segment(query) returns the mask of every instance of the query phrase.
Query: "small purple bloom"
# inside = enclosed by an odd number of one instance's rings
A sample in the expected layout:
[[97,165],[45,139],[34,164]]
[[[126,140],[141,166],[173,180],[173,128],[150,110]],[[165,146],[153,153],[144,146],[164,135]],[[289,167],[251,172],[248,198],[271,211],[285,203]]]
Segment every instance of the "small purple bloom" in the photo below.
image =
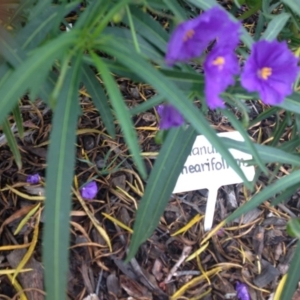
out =
[[275,105],[284,101],[285,97],[291,94],[293,90],[292,85],[296,79],[299,71],[298,64],[298,60],[290,50],[289,50],[286,42],[270,41],[261,40],[253,45],[252,52],[246,62],[241,77],[241,83],[244,88],[250,92],[258,92],[262,101],[266,104]]
[[26,181],[27,183],[34,184],[38,184],[40,180],[40,178],[39,174],[34,174],[32,175],[28,175]]
[[169,129],[173,127],[177,127],[181,126],[184,122],[184,120],[182,116],[178,111],[178,110],[171,105],[169,104],[161,104],[156,107],[160,120],[159,128],[163,130]]
[[178,25],[171,35],[168,45],[166,56],[166,61],[168,65],[172,65],[178,61],[187,61],[193,58],[195,58],[201,55],[211,42],[217,39],[217,42],[222,45],[234,49],[238,44],[241,25],[239,23],[231,21],[227,13],[217,5],[202,14],[196,18],[184,22]]
[[243,283],[237,282],[236,285],[237,296],[238,300],[251,300],[250,297],[250,295],[247,288],[247,287],[248,286]]
[[207,104],[210,109],[223,108],[225,107],[223,100],[218,96],[227,89],[227,87],[234,84],[234,75],[237,75],[239,72],[239,65],[237,57],[232,49],[216,45],[212,51],[208,54],[204,63],[205,81],[205,93]]
[[89,200],[93,200],[96,195],[98,191],[98,189],[97,185],[95,181],[92,181],[88,183],[81,188],[80,191],[82,198]]

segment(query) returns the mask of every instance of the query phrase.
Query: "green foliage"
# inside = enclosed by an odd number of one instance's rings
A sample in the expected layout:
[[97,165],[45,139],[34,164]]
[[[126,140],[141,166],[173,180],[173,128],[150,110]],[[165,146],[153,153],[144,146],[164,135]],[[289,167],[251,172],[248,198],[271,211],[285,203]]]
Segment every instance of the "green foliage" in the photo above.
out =
[[[252,154],[254,164],[268,175],[268,164],[274,163],[279,168],[284,164],[290,165],[293,172],[279,179],[270,178],[270,184],[226,219],[230,221],[271,199],[273,206],[293,194],[299,185],[300,161],[298,152],[300,123],[300,94],[296,91],[277,107],[266,108],[250,122],[246,100],[257,99],[257,95],[250,95],[238,86],[232,87],[224,97],[231,104],[237,103],[237,110],[244,116],[241,121],[229,110],[220,112],[244,138],[245,143],[219,138],[206,117],[207,110],[204,99],[204,76],[189,65],[177,64],[173,69],[166,66],[164,60],[167,45],[172,28],[200,10],[206,10],[218,4],[213,0],[206,1],[198,0],[176,1],[98,0],[84,1],[84,9],[78,10],[79,1],[26,1],[5,1],[0,4],[0,20],[2,9],[10,16],[3,19],[0,28],[0,123],[18,167],[21,168],[22,161],[18,143],[10,128],[11,112],[18,131],[18,137],[23,138],[22,114],[18,101],[26,94],[32,102],[39,96],[53,112],[51,136],[47,159],[46,181],[45,224],[43,238],[43,261],[45,268],[45,283],[48,300],[66,299],[66,290],[68,266],[69,218],[72,198],[71,191],[76,153],[76,140],[77,120],[81,113],[78,98],[78,91],[82,82],[98,110],[107,132],[113,139],[116,135],[115,123],[120,127],[129,150],[133,156],[134,166],[143,178],[147,178],[145,168],[133,123],[132,116],[150,109],[163,102],[169,102],[181,112],[190,127],[170,130],[166,135],[160,133],[163,144],[147,183],[146,191],[140,203],[135,222],[128,258],[134,257],[140,245],[149,238],[156,227],[169,199],[196,134],[204,134],[218,151],[241,177],[247,187],[252,188],[255,184],[248,182],[228,149],[233,148]],[[299,45],[298,37],[292,32],[285,33],[291,21],[299,32],[299,21],[300,1],[284,0],[283,12],[271,16],[272,9],[279,3],[270,1],[246,1],[251,9],[247,16],[251,15],[261,9],[254,39],[244,27],[242,39],[245,46],[238,49],[245,57],[254,41],[260,39],[292,39],[294,45]],[[151,85],[156,92],[155,96],[129,111],[115,79],[115,75]],[[248,136],[247,129],[273,116],[280,122],[279,115],[283,110],[285,114],[282,122],[272,129],[270,143],[266,145],[254,144]],[[288,277],[283,299],[290,299],[300,277],[300,266],[299,255],[295,255]],[[65,17],[73,10],[77,10],[78,18],[70,32],[61,31],[60,24],[66,24]],[[291,220],[288,231],[299,239],[299,220]],[[287,126],[292,128],[289,141],[281,140]],[[193,102],[196,94],[202,105],[200,110]],[[296,251],[300,251],[299,241]],[[269,23],[264,31],[265,22]],[[144,217],[151,214],[151,218]]]
[[[127,261],[134,257],[134,256],[142,242],[147,240],[158,225],[160,216],[162,215],[174,188],[178,177],[194,142],[196,135],[195,130],[191,128],[172,129],[168,134],[149,178],[146,190],[142,200],[141,200],[134,227],[134,234],[132,238],[130,250],[127,257]],[[177,159],[174,161],[174,156]],[[153,216],[150,219],[149,216]]]

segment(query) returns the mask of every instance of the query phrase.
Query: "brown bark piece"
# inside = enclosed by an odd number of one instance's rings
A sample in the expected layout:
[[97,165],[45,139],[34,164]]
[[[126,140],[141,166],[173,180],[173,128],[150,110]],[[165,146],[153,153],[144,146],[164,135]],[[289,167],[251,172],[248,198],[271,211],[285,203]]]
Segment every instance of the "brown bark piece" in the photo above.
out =
[[[42,291],[44,290],[43,283],[43,269],[41,264],[32,257],[31,257],[27,263],[23,268],[31,268],[32,271],[21,273],[18,274],[17,278],[21,285],[23,289],[28,289],[32,288],[41,290]],[[7,254],[7,259],[11,267],[14,269],[17,267],[27,251],[24,249],[18,249],[13,251],[8,255]],[[35,290],[30,291],[26,291],[26,295],[29,300],[43,300],[45,299],[44,295],[39,292]]]

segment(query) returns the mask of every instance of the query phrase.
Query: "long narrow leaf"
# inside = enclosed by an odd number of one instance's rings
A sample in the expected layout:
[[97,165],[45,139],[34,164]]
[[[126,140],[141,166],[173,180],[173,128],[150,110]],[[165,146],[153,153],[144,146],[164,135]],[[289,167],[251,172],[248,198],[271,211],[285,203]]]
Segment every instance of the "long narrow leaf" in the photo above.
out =
[[8,144],[12,152],[17,165],[19,170],[22,168],[22,164],[20,152],[17,144],[16,139],[11,130],[9,121],[6,118],[2,125],[5,136]]
[[0,52],[1,54],[6,60],[8,62],[15,68],[22,63],[22,62],[25,57],[25,55],[16,41],[9,33],[0,26],[0,37],[1,35],[0,44]]
[[233,113],[228,110],[224,110],[223,113],[229,120],[234,128],[238,130],[243,137],[245,142],[245,145],[249,148],[250,152],[250,153],[254,158],[256,162],[260,168],[266,175],[268,174],[268,170],[267,169],[263,163],[257,150],[254,145],[254,144],[250,139],[247,132],[245,130],[240,122]]
[[299,15],[300,15],[300,0],[282,0],[282,2],[290,7],[293,11]]
[[[275,163],[290,164],[294,166],[300,166],[300,157],[299,155],[291,154],[283,150],[278,149],[268,146],[254,144],[254,146],[257,150],[261,159],[264,163]],[[223,141],[226,148],[227,147],[237,149],[244,152],[251,154],[251,153],[248,147],[244,143],[226,138],[222,138]]]
[[120,123],[120,125],[123,131],[126,142],[127,143],[135,161],[141,175],[145,178],[146,174],[145,166],[141,158],[139,146],[136,134],[134,130],[134,126],[132,122],[130,114],[125,104],[122,96],[117,85],[114,80],[109,70],[104,62],[95,54],[91,53],[93,59],[96,65],[98,70],[101,74],[103,80],[105,84],[112,105],[115,111],[117,117]]
[[149,179],[147,185],[145,193],[140,203],[134,225],[134,231],[131,242],[129,252],[127,257],[127,261],[133,257],[137,251],[140,244],[146,240],[152,233],[156,227],[163,212],[168,202],[174,188],[179,175],[182,170],[183,166],[195,140],[196,134],[195,130],[190,127],[186,129],[181,128],[177,129],[173,129],[169,132],[153,168]]
[[96,78],[96,76],[89,66],[85,65],[82,66],[83,79],[82,79],[88,91],[92,98],[93,102],[98,110],[109,134],[113,139],[115,136],[115,132],[114,119],[110,108],[108,104],[108,100],[100,83]]
[[300,114],[300,93],[296,92],[293,93],[293,94],[287,97],[286,98],[283,102],[277,105],[278,106],[284,109],[295,113]]
[[43,260],[45,268],[45,283],[48,300],[66,299],[66,292],[68,269],[69,228],[69,219],[71,207],[71,187],[73,178],[75,159],[75,148],[77,121],[79,112],[78,97],[78,91],[80,70],[81,56],[78,55],[73,67],[69,69],[60,94],[53,119],[53,126],[50,138],[50,145],[47,159],[48,165],[46,175],[47,184],[46,189],[45,220],[45,225],[43,237]]
[[282,293],[280,296],[280,299],[292,299],[298,283],[300,278],[300,254],[299,256],[300,250],[300,241],[298,241],[297,244],[292,261],[291,260],[287,276]]
[[284,27],[290,17],[290,14],[286,13],[280,13],[280,14],[273,18],[270,23],[269,23],[267,28],[261,37],[261,40],[266,40],[271,41],[275,39]]
[[151,15],[142,11],[142,10],[135,7],[130,7],[133,18],[133,21],[135,25],[136,31],[142,36],[162,51],[165,51],[167,46],[168,35],[166,30],[162,27],[160,23],[155,20],[154,19]]
[[14,107],[13,112],[14,119],[15,121],[17,126],[18,132],[20,138],[23,138],[24,131],[23,124],[23,120],[22,115],[21,113],[19,104],[18,104]]
[[278,180],[274,183],[265,188],[252,198],[246,203],[232,213],[226,220],[226,222],[229,222],[239,217],[249,211],[255,208],[265,201],[269,200],[271,197],[280,192],[300,182],[300,170],[298,170]]
[[[130,30],[126,28],[112,27],[108,27],[103,30],[102,36],[101,34],[100,39],[100,41],[103,37],[103,35],[107,35],[107,37],[111,37],[116,42],[117,42],[122,45],[126,45],[126,49],[132,53],[135,53],[136,51],[135,45],[133,39],[132,40],[132,35]],[[163,57],[161,53],[151,44],[141,36],[136,34],[137,42],[142,55],[146,58],[154,61],[161,64],[163,63]]]
[[[76,39],[76,34],[68,34],[66,35],[61,35],[56,39],[46,44],[35,51],[33,55],[20,65],[7,79],[2,85],[1,90],[2,95],[0,105],[0,123],[3,123],[6,116],[13,108],[16,104],[19,98],[27,89],[35,86],[36,84],[37,74],[43,74],[49,71],[50,66],[54,60],[64,53],[69,46],[75,43]],[[20,76],[20,74],[26,74],[26,76]]]
[[133,116],[151,109],[156,106],[160,104],[165,100],[165,96],[160,95],[156,95],[141,104],[131,109],[130,111]]

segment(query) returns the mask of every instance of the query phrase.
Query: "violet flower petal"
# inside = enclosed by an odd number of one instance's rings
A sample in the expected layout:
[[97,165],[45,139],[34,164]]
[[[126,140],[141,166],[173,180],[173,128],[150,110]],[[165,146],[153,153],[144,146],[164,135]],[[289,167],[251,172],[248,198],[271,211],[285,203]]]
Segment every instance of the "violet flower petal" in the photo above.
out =
[[258,92],[262,101],[266,104],[275,105],[284,101],[285,97],[291,94],[293,90],[292,85],[296,79],[299,71],[298,60],[288,48],[286,42],[270,41],[261,40],[257,42],[253,45],[251,54],[245,64],[241,77],[241,83],[244,88],[250,92]]
[[40,178],[39,174],[34,174],[32,175],[28,175],[26,181],[27,183],[34,184],[38,184],[40,180]]
[[207,104],[210,109],[223,108],[225,107],[223,100],[218,96],[227,89],[227,87],[234,84],[234,75],[237,75],[239,72],[239,66],[237,57],[232,49],[221,46],[218,43],[211,52],[207,56],[203,66],[205,74],[205,93]]
[[237,46],[239,39],[241,24],[231,20],[226,12],[218,6],[215,6],[197,17],[191,20],[186,21],[178,25],[171,35],[167,49],[166,58],[165,58],[168,65],[172,65],[178,61],[187,61],[193,58],[200,56],[210,43],[216,39],[222,45],[233,49]]
[[98,189],[97,185],[95,181],[91,181],[81,188],[80,191],[82,198],[89,200],[90,200],[94,199],[97,194],[98,190]]
[[237,296],[238,300],[251,300],[250,297],[250,295],[247,288],[247,287],[248,286],[243,283],[237,282],[236,285]]
[[171,105],[169,104],[163,104],[165,105],[160,105],[157,107],[157,111],[159,115],[160,119],[159,128],[163,130],[165,130],[169,129],[173,127],[177,127],[181,126],[184,122],[184,120],[182,116],[178,111],[178,110]]

